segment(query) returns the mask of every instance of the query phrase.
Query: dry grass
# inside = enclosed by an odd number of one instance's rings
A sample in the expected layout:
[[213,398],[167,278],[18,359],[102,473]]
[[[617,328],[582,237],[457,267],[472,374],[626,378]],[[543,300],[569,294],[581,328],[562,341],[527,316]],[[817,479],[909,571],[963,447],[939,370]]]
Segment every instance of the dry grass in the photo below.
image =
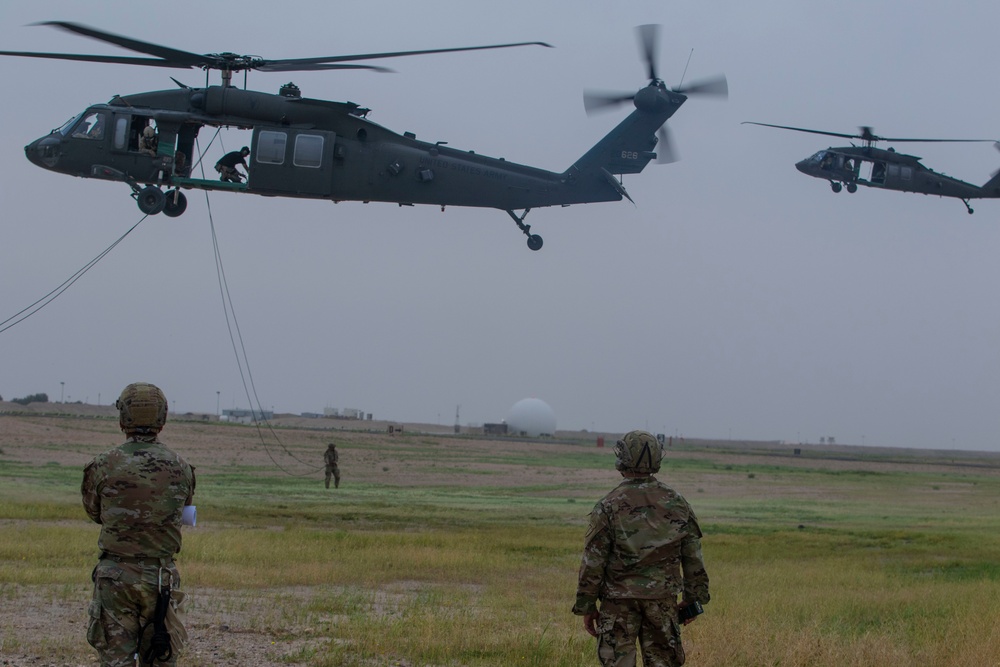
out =
[[[570,613],[584,519],[593,501],[616,482],[608,451],[594,449],[590,438],[545,444],[453,436],[280,429],[261,437],[252,427],[174,421],[163,437],[198,467],[199,527],[187,531],[180,566],[190,601],[188,665],[436,665],[594,665],[594,644]],[[799,457],[780,447],[704,443],[674,448],[663,475],[694,504],[707,536],[703,545],[714,588],[707,614],[684,631],[690,665],[1000,665],[1000,636],[993,623],[1000,604],[1000,567],[994,557],[1000,547],[1000,456],[808,448]],[[85,520],[78,498],[81,466],[95,453],[120,441],[114,420],[0,416],[0,658],[11,664],[89,664],[92,654],[83,639],[88,576],[95,555],[97,528]],[[344,480],[341,490],[325,491],[318,467],[326,441],[338,441]]]

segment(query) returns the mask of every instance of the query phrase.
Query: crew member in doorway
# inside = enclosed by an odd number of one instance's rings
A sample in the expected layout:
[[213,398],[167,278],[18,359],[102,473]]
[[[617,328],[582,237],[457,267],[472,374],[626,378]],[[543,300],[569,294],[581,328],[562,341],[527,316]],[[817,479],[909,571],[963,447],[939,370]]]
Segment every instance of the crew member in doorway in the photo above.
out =
[[242,173],[235,168],[242,164],[244,171],[248,171],[248,166],[246,162],[246,158],[250,153],[250,149],[245,146],[238,151],[229,152],[218,161],[215,166],[216,171],[220,173],[220,180],[226,182],[241,183],[244,177]]
[[158,140],[155,129],[151,126],[148,125],[143,128],[142,135],[139,140],[139,153],[155,156],[157,152]]

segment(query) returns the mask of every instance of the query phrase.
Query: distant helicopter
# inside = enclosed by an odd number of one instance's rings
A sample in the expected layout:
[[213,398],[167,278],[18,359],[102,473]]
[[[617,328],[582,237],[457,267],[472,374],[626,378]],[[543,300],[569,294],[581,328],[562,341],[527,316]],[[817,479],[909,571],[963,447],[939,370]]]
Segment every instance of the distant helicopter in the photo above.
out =
[[[390,70],[347,62],[405,56],[547,44],[534,42],[458,48],[277,60],[226,53],[200,55],[112,34],[72,22],[53,21],[41,23],[154,57],[116,56],[0,51],[0,55],[206,70],[205,88],[192,88],[174,79],[179,89],[116,96],[106,104],[94,104],[59,128],[24,147],[29,160],[40,167],[75,176],[128,183],[142,213],[180,216],[187,207],[183,189],[224,190],[271,196],[371,202],[495,208],[506,211],[525,235],[531,251],[542,248],[542,239],[523,221],[531,208],[630,199],[619,176],[641,172],[656,155],[657,133],[691,94],[727,95],[728,89],[723,77],[671,90],[656,75],[657,26],[640,26],[639,33],[648,67],[650,83],[635,93],[591,100],[597,107],[632,101],[636,110],[565,171],[557,173],[422,141],[409,132],[399,135],[366,119],[369,110],[354,103],[304,98],[292,82],[281,87],[278,95],[232,87],[232,73],[251,70],[274,72],[340,69]],[[204,126],[252,130],[247,182],[227,182],[192,177],[196,137]],[[140,138],[155,125],[156,151],[140,151]],[[208,69],[221,71],[222,85],[208,85]],[[672,154],[666,145],[663,158]]]
[[889,138],[873,135],[871,127],[861,126],[859,134],[847,134],[747,121],[748,124],[851,139],[861,139],[863,146],[831,148],[819,151],[794,165],[799,171],[809,176],[829,180],[832,191],[838,193],[844,188],[851,193],[856,192],[858,185],[870,187],[961,199],[970,215],[974,212],[969,203],[970,199],[989,198],[1000,198],[1000,171],[994,173],[989,181],[979,186],[936,172],[920,163],[921,158],[896,152],[893,148],[885,149],[875,148],[876,142],[993,142],[999,150],[1000,144],[991,139],[943,139]]

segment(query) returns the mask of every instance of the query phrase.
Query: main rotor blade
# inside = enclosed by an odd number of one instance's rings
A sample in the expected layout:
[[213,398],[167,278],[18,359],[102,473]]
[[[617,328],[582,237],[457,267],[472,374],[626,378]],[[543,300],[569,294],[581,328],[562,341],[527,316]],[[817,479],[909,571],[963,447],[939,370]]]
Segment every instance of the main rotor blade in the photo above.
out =
[[626,93],[585,91],[583,98],[585,110],[588,115],[592,113],[609,109],[624,104],[633,100],[636,93]]
[[787,126],[746,121],[741,124],[750,124],[781,129],[852,139],[859,139],[869,142],[890,142],[935,143],[939,142],[948,143],[960,143],[993,142],[995,139],[952,139],[930,138],[903,138],[883,137],[872,134],[870,127],[865,126],[861,127],[862,132],[858,134],[847,134]]
[[651,81],[658,80],[656,65],[658,58],[659,32],[660,28],[659,24],[645,24],[637,27],[636,29],[639,39],[643,57],[646,62],[648,77]]
[[838,133],[788,126],[769,124],[749,121],[745,121],[740,124],[750,124],[781,129],[797,131],[808,133],[845,138],[861,138],[860,135],[852,134]]
[[368,65],[342,64],[306,64],[298,66],[277,63],[279,64],[267,64],[255,67],[253,69],[264,72],[316,71],[325,70],[361,70],[374,71],[382,73],[392,73],[396,71],[390,68]]
[[210,56],[195,54],[102,31],[77,23],[61,21],[47,21],[34,24],[52,26],[70,32],[120,46],[130,50],[155,56],[174,63],[172,66],[197,67],[213,64],[217,61]]
[[420,55],[507,48],[536,45],[548,48],[554,48],[550,44],[543,42],[523,42],[504,44],[423,50],[377,53],[293,59],[267,60],[263,61],[266,66],[277,65],[282,66],[287,65],[291,66],[333,63],[386,58],[402,57]]
[[90,62],[103,63],[137,65],[186,69],[191,66],[154,58],[143,58],[123,56],[108,56],[72,54],[5,51],[0,51],[0,55],[7,56],[15,56]]
[[710,95],[728,98],[728,83],[724,75],[691,83],[674,91],[686,95]]

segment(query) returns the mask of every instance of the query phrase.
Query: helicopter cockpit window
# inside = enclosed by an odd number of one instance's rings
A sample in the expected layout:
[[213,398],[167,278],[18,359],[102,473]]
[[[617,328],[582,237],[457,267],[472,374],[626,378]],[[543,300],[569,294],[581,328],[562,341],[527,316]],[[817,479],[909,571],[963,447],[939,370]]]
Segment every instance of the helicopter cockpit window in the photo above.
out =
[[77,122],[83,114],[82,113],[76,115],[61,126],[61,127],[53,131],[65,136],[69,134],[70,129],[75,126]]
[[259,134],[256,152],[254,154],[256,161],[260,163],[280,165],[284,163],[285,157],[285,150],[287,142],[287,132],[267,131],[262,130]]
[[105,128],[107,124],[107,114],[100,112],[91,112],[84,115],[84,116],[73,129],[72,134],[73,138],[82,138],[86,139],[103,140],[105,133]]
[[309,135],[303,134],[296,137],[293,158],[293,165],[300,167],[320,168],[322,161],[324,138],[319,135]]

